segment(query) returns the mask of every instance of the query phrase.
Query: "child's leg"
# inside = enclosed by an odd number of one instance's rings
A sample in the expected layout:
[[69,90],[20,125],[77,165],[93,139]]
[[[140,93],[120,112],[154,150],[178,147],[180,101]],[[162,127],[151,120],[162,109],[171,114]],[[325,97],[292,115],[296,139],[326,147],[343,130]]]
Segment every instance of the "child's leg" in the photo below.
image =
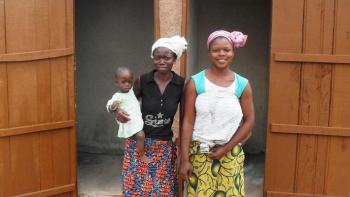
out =
[[140,155],[140,159],[145,162],[148,162],[148,160],[144,153],[144,143],[145,135],[144,131],[140,130],[142,131],[140,131],[135,134],[136,140],[136,150],[139,154]]

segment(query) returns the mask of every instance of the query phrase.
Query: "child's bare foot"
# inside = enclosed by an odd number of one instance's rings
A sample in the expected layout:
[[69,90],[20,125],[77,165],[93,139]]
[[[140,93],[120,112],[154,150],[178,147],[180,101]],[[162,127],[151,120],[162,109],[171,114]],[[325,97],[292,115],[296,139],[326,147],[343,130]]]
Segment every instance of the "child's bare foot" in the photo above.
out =
[[149,162],[150,164],[150,159],[144,155],[143,154],[140,158],[141,161],[148,164]]

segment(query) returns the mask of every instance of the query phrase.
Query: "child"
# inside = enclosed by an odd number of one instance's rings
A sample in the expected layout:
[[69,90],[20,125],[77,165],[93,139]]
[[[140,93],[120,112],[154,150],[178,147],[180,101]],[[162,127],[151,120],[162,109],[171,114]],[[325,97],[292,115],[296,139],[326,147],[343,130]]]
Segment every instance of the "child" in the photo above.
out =
[[139,102],[136,97],[134,93],[132,88],[133,80],[133,75],[130,69],[123,67],[118,67],[115,73],[115,83],[118,90],[113,96],[107,103],[106,107],[108,112],[115,112],[119,108],[123,109],[129,114],[130,120],[125,123],[121,123],[117,121],[119,125],[118,137],[123,138],[127,138],[135,136],[136,142],[136,149],[139,154],[141,161],[148,163],[148,160],[144,153],[144,141],[145,135],[143,130],[143,123],[141,111]]

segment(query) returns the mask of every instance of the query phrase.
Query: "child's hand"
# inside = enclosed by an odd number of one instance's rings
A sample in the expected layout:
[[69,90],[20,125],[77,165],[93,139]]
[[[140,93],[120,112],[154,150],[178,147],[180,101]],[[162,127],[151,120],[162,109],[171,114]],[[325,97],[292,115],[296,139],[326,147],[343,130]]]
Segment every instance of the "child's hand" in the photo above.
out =
[[114,101],[113,102],[114,105],[118,105],[121,104],[121,101],[116,100]]
[[117,100],[113,101],[113,102],[111,106],[112,109],[116,109],[117,110],[120,106],[121,102]]

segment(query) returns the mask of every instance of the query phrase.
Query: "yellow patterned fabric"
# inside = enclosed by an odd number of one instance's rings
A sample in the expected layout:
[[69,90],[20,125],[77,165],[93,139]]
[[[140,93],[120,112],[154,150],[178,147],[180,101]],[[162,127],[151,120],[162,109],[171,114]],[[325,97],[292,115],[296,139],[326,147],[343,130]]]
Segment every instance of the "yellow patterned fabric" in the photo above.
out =
[[245,156],[241,145],[237,145],[223,157],[218,160],[213,160],[209,158],[207,154],[199,153],[199,142],[192,142],[190,148],[190,161],[193,167],[193,171],[189,179],[191,179],[187,185],[187,196],[190,197],[245,197],[244,188],[244,170],[243,168]]

